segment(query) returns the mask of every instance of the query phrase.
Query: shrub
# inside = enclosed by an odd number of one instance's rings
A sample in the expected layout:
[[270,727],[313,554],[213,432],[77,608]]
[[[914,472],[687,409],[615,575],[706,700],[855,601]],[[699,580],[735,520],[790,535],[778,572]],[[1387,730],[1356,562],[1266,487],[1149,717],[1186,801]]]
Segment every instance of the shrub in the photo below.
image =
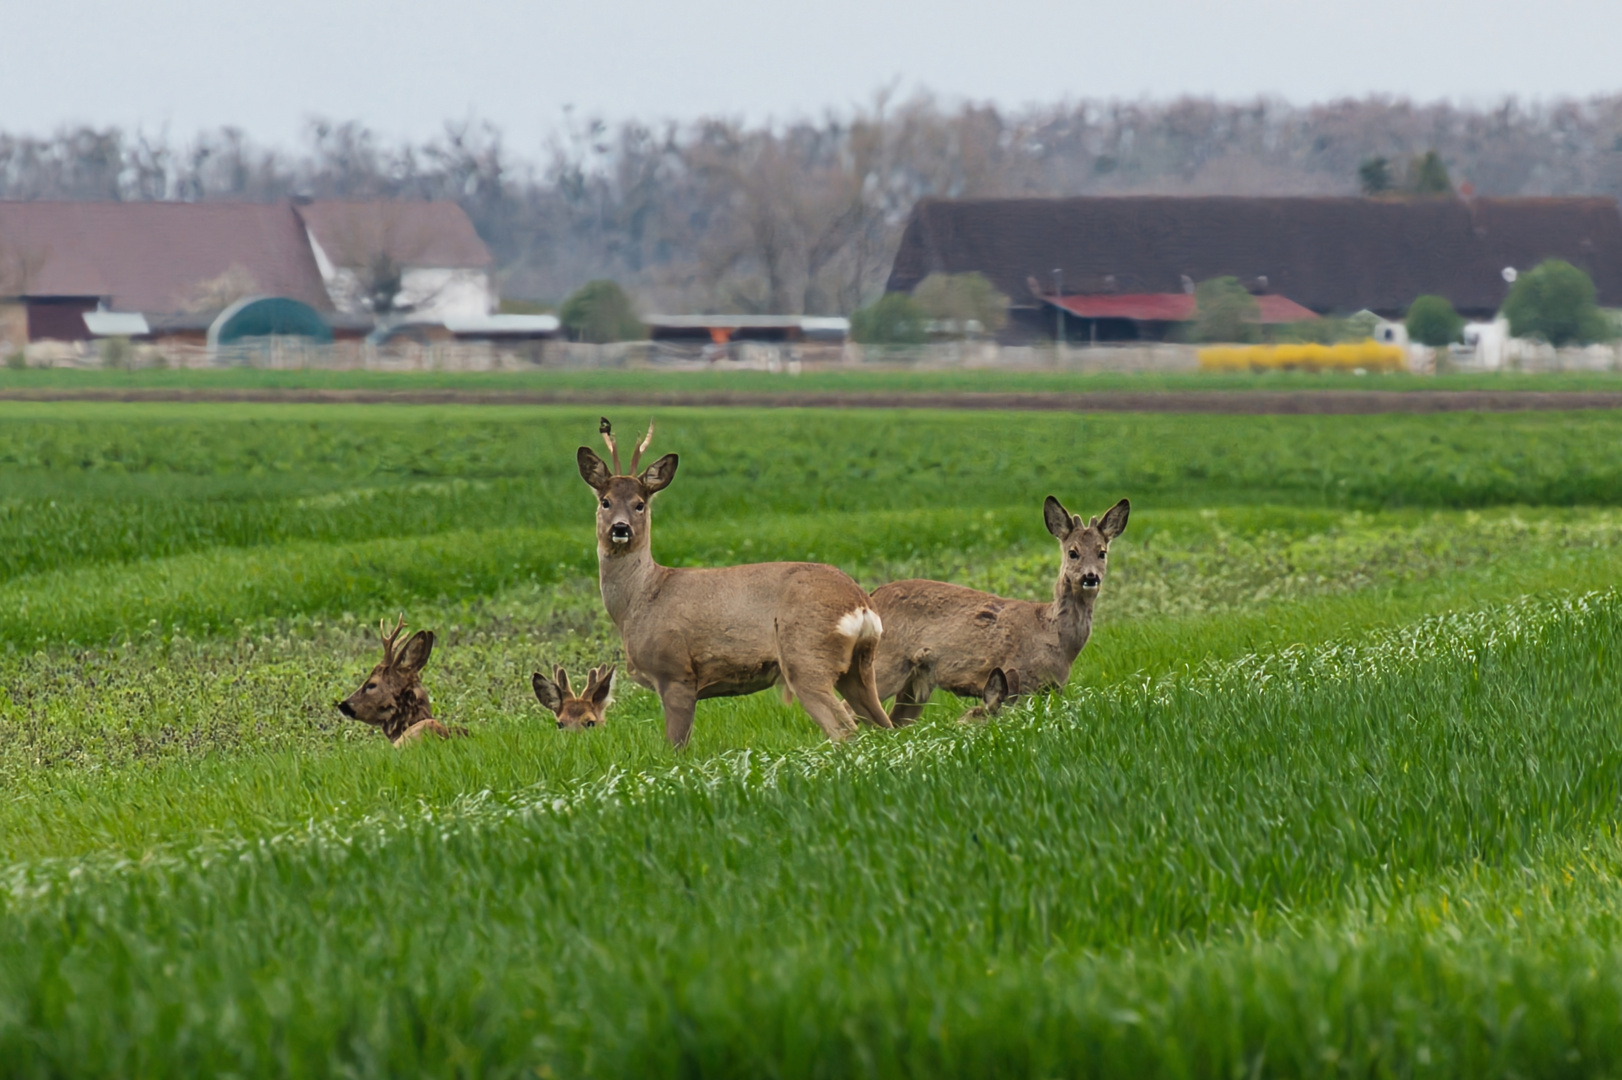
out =
[[1009,298],[1003,294],[981,273],[973,272],[961,274],[930,274],[913,290],[913,297],[921,309],[930,319],[953,323],[961,331],[972,320],[978,322],[985,332],[995,332],[1006,326]]
[[26,354],[21,348],[7,354],[4,361],[7,369],[14,370],[24,370],[27,366]]
[[1556,346],[1577,342],[1587,343],[1610,340],[1615,337],[1615,327],[1597,306],[1595,288],[1591,279],[1582,269],[1562,260],[1547,260],[1517,278],[1501,312],[1509,321],[1512,334],[1518,337],[1540,337]]
[[858,343],[880,345],[899,345],[922,344],[926,339],[925,325],[929,315],[912,296],[905,293],[886,293],[875,302],[854,312],[851,319],[851,336]]
[[132,369],[134,360],[134,350],[128,337],[115,336],[101,339],[98,348],[102,367],[110,369]]
[[1422,295],[1415,300],[1408,312],[1405,323],[1410,340],[1429,346],[1444,346],[1459,340],[1465,320],[1458,315],[1448,299],[1435,295]]
[[1439,154],[1433,149],[1411,160],[1408,188],[1413,194],[1422,195],[1451,194],[1453,190],[1452,181]]
[[1236,277],[1228,276],[1209,280],[1198,285],[1195,292],[1196,316],[1192,332],[1195,340],[1202,342],[1248,342],[1256,339],[1259,309],[1256,301]]
[[589,281],[566,299],[559,313],[560,322],[571,339],[579,342],[602,343],[642,339],[646,329],[637,316],[630,299],[617,282],[607,279]]

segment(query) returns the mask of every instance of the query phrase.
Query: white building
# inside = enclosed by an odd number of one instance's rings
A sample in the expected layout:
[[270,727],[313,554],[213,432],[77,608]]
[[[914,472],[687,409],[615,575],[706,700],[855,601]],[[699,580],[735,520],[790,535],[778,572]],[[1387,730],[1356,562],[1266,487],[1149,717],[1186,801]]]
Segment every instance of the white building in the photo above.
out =
[[[305,226],[315,261],[335,309],[349,315],[375,314],[381,322],[407,319],[413,322],[480,319],[496,311],[498,299],[491,272],[493,259],[464,211],[456,203],[412,201],[310,201],[295,206]],[[398,274],[397,290],[390,280]]]

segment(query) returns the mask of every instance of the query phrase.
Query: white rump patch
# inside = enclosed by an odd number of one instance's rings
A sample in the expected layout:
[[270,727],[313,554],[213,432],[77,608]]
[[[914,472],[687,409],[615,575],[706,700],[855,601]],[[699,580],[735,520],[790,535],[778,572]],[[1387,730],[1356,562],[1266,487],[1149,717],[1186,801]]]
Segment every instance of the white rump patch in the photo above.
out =
[[870,608],[860,608],[852,611],[841,617],[836,626],[836,631],[843,636],[859,641],[878,640],[882,634],[882,623],[878,614]]

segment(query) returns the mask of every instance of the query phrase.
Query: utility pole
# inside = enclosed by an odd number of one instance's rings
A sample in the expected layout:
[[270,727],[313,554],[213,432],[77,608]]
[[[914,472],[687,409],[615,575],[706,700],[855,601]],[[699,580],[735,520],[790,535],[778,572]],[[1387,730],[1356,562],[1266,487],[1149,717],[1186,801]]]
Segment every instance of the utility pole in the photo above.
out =
[[1055,284],[1056,334],[1056,346],[1062,350],[1065,345],[1065,334],[1064,311],[1062,304],[1062,268],[1055,268],[1053,272]]

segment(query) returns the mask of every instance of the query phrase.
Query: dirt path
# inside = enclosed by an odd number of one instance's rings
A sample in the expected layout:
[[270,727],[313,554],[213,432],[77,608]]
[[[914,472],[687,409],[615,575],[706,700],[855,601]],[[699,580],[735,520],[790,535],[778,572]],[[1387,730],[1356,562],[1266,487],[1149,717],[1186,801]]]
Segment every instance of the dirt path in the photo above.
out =
[[1035,393],[923,392],[811,392],[772,394],[738,391],[534,391],[482,392],[430,390],[106,388],[20,389],[0,389],[0,401],[32,401],[389,404],[543,405],[697,407],[930,409],[1094,412],[1108,411],[1240,414],[1351,414],[1600,409],[1622,408],[1622,392],[1540,391],[1120,391]]

